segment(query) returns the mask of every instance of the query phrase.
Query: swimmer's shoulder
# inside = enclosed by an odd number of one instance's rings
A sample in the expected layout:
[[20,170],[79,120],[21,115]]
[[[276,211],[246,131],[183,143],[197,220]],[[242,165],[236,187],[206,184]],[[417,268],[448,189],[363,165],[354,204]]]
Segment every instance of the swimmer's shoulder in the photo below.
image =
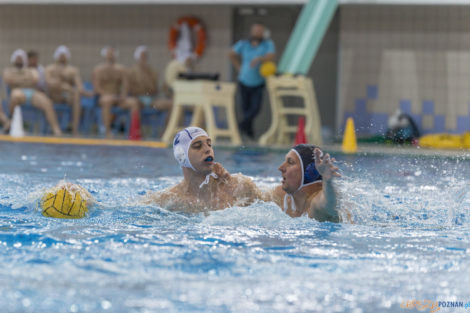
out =
[[282,187],[283,186],[279,185],[275,187],[269,192],[270,199],[266,199],[266,201],[271,201],[275,202],[278,206],[282,207],[283,205],[283,200],[286,193],[282,188]]
[[231,177],[233,181],[239,184],[248,185],[250,188],[253,184],[255,186],[254,182],[253,182],[252,178],[251,178],[240,173],[234,173],[236,174],[231,174]]
[[14,68],[10,66],[9,66],[5,68],[3,72],[3,76],[5,77],[6,76],[13,75],[11,74],[15,73],[15,68]]

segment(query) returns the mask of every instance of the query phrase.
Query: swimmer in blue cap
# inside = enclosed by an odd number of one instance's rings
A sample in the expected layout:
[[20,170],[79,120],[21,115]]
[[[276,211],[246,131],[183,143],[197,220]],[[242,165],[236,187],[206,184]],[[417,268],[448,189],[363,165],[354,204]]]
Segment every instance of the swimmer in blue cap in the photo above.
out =
[[200,212],[223,209],[233,205],[246,206],[261,198],[261,192],[249,177],[239,174],[231,175],[220,164],[215,162],[215,155],[212,146],[211,139],[205,131],[198,127],[187,127],[175,135],[173,143],[174,157],[182,168],[184,178],[182,182],[165,190],[151,194],[143,201],[147,203],[154,203],[166,208],[189,212]]
[[307,214],[310,218],[314,218],[319,221],[327,221],[340,222],[340,216],[336,204],[336,193],[332,181],[334,177],[340,177],[337,167],[333,164],[334,160],[331,159],[329,154],[323,155],[322,151],[314,145],[302,144],[294,147],[286,154],[285,160],[279,168],[282,174],[282,180],[281,185],[276,187],[272,192],[272,200],[278,204],[290,217],[298,217]]

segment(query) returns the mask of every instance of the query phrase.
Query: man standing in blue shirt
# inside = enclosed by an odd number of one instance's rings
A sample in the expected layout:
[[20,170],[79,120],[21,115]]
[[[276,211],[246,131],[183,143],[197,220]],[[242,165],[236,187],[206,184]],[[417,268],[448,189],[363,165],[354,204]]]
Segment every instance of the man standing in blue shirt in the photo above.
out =
[[263,62],[269,61],[273,61],[275,57],[275,49],[273,41],[266,38],[266,29],[264,25],[260,23],[256,23],[251,26],[250,37],[251,38],[239,41],[233,46],[229,56],[232,64],[238,72],[238,81],[241,94],[243,120],[239,124],[240,131],[253,139],[254,138],[253,125],[253,120],[259,112],[261,108],[263,90],[265,86],[265,81],[259,72],[260,66]]

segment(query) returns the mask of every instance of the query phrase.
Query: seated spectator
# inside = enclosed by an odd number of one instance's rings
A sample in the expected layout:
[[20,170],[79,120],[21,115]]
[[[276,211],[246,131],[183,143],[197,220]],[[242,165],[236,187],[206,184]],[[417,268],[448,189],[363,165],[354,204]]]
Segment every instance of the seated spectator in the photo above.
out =
[[39,74],[36,69],[27,66],[27,57],[25,51],[18,48],[12,55],[10,60],[12,65],[4,70],[3,76],[3,80],[11,90],[10,99],[10,114],[12,114],[15,106],[24,104],[25,103],[30,103],[37,108],[43,111],[52,129],[54,135],[58,136],[61,135],[61,131],[59,127],[55,111],[54,111],[52,102],[43,92],[38,90]]
[[78,134],[81,111],[80,94],[86,94],[83,87],[78,68],[69,64],[71,56],[69,49],[65,46],[61,45],[55,51],[54,56],[55,63],[51,64],[46,67],[45,76],[47,85],[48,93],[54,103],[66,103],[72,106],[73,112],[72,132],[76,137]]
[[130,94],[138,99],[140,104],[145,107],[153,107],[159,110],[167,110],[171,109],[172,101],[163,99],[161,100],[157,100],[158,86],[157,74],[148,63],[148,48],[145,46],[140,46],[135,49],[134,57],[137,63],[129,70],[129,78]]
[[119,106],[125,109],[131,110],[131,114],[140,114],[139,105],[138,101],[134,98],[128,96],[128,80],[125,68],[121,65],[116,63],[116,53],[114,49],[110,47],[106,47],[101,50],[101,54],[104,59],[104,63],[99,64],[94,68],[93,75],[93,84],[97,99],[97,103],[102,107],[102,113],[103,121],[106,132],[106,137],[112,137],[111,130],[111,110],[113,106]]
[[39,63],[39,54],[37,51],[31,50],[27,52],[28,63],[27,61],[27,63],[30,68],[36,69],[39,75],[39,78],[36,90],[37,89],[43,92],[47,92],[47,88],[45,76],[45,71],[44,67],[40,64]]

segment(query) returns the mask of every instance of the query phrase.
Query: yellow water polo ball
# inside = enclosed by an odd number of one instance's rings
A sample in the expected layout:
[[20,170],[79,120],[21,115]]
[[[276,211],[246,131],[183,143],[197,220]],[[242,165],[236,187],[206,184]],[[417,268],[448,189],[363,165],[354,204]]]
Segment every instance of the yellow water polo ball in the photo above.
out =
[[46,193],[41,200],[42,215],[48,217],[71,219],[83,218],[88,211],[86,199],[83,198],[79,191],[71,191],[65,188],[61,188]]
[[275,63],[270,61],[266,61],[265,63],[264,61],[260,67],[260,74],[264,77],[266,77],[274,75],[276,72],[277,68]]

